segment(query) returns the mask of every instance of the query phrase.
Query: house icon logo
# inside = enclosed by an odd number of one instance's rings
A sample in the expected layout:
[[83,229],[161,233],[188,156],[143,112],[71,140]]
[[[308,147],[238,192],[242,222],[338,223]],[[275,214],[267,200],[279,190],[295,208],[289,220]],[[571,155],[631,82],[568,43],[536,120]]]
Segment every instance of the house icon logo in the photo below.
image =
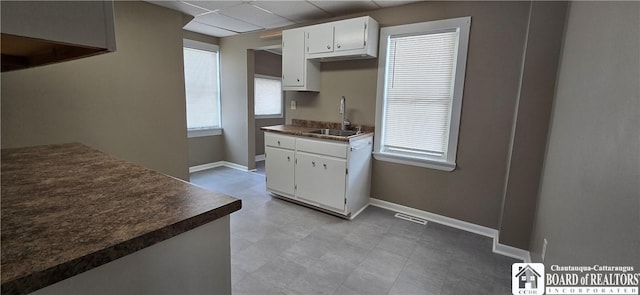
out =
[[512,292],[514,295],[527,294],[537,294],[541,295],[544,294],[544,265],[541,263],[514,263],[512,266]]

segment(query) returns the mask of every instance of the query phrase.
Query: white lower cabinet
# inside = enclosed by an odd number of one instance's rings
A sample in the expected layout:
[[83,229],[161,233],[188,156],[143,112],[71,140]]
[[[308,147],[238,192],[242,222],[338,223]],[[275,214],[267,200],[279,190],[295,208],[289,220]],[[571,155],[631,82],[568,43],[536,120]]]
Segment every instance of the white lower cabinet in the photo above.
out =
[[267,146],[265,149],[265,153],[269,155],[266,161],[267,186],[271,191],[293,195],[294,193],[294,151],[280,148],[276,148]]
[[302,152],[297,152],[296,156],[297,162],[295,167],[296,193],[297,197],[341,212],[345,210],[346,200],[345,194],[346,182],[346,174],[347,170],[346,159],[342,159],[318,155]]
[[314,139],[298,136],[292,136],[265,132],[265,143],[267,190],[272,193],[285,198],[349,218],[353,218],[369,204],[372,137],[367,137],[349,142],[344,142]]

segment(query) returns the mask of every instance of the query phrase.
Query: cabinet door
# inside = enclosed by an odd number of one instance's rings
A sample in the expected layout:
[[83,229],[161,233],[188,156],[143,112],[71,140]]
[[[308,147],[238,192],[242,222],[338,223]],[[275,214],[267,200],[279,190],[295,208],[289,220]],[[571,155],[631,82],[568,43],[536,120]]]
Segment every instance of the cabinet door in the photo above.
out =
[[[28,1],[2,1],[1,22],[2,33],[7,34],[26,37],[43,40],[48,40],[68,45],[78,45],[86,50],[91,47],[108,49],[110,52],[115,50],[115,42],[113,1]],[[43,43],[37,43],[33,40],[28,45],[34,51],[43,50],[47,51],[48,48],[35,47]],[[20,44],[14,44],[11,48],[22,50]],[[73,54],[69,48],[62,55]],[[44,55],[39,57],[48,57]],[[45,54],[49,52],[41,52]]]
[[307,50],[309,55],[323,53],[333,52],[334,36],[333,25],[328,24],[326,25],[317,25],[306,28],[307,36]]
[[305,32],[302,30],[283,30],[282,41],[283,59],[282,63],[283,85],[284,87],[291,86],[304,86],[304,79],[306,59],[305,54]]
[[341,51],[357,49],[362,49],[365,47],[366,35],[366,18],[356,18],[354,19],[344,20],[335,23],[334,27],[335,31],[335,51]]
[[293,196],[294,194],[294,151],[290,150],[269,147],[265,147],[266,159],[265,166],[267,182],[266,185],[268,190],[286,194]]
[[296,197],[342,212],[345,208],[346,170],[346,159],[341,159],[310,154],[299,151],[296,155],[296,165],[295,169],[296,185]]

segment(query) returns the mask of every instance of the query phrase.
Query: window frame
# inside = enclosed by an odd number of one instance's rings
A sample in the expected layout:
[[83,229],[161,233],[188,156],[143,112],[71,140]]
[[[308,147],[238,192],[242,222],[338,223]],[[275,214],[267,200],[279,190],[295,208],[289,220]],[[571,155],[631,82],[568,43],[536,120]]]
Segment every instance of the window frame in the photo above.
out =
[[[257,119],[277,119],[284,118],[284,114],[285,110],[284,103],[285,100],[283,86],[282,81],[282,77],[278,77],[274,76],[259,74],[254,74],[254,118]],[[255,78],[269,79],[273,80],[277,80],[281,82],[281,113],[278,115],[259,115],[255,114]]]
[[[445,171],[453,171],[456,167],[456,159],[464,85],[471,20],[470,16],[465,17],[394,26],[381,28],[380,39],[376,105],[376,124],[373,157],[378,160]],[[443,157],[426,156],[417,156],[391,152],[383,150],[384,131],[385,127],[384,122],[386,106],[386,95],[388,59],[388,52],[389,40],[392,36],[432,34],[452,30],[457,30],[459,34],[456,56],[453,91],[451,103],[447,147]]]
[[[223,130],[221,123],[221,101],[220,64],[220,51],[218,45],[198,41],[187,39],[183,39],[183,51],[185,47],[205,51],[216,52],[217,61],[217,79],[218,91],[216,99],[218,114],[218,119],[217,126],[202,128],[187,128],[187,132],[188,138],[202,137],[207,136],[221,135]],[[185,85],[185,95],[186,93],[186,83]],[[185,105],[186,103],[186,94],[185,96]],[[184,67],[184,60],[183,65]]]

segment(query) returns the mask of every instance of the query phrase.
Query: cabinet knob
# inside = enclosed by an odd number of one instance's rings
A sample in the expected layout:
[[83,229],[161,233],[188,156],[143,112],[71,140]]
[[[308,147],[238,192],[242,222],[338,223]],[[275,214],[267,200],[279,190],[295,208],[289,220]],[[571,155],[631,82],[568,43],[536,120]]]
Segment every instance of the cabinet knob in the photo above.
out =
[[341,48],[341,44],[340,46],[338,43],[337,48]]
[[327,165],[325,164],[323,164],[325,170],[326,168],[327,170]]
[[327,45],[327,49],[330,49],[332,47],[329,45]]
[[277,141],[277,144],[280,145],[281,145],[280,141]]
[[314,161],[312,161],[312,166],[315,167],[316,165]]
[[287,160],[290,161],[290,156],[287,156]]
[[296,82],[300,82],[300,79],[299,78],[295,79],[298,81]]

